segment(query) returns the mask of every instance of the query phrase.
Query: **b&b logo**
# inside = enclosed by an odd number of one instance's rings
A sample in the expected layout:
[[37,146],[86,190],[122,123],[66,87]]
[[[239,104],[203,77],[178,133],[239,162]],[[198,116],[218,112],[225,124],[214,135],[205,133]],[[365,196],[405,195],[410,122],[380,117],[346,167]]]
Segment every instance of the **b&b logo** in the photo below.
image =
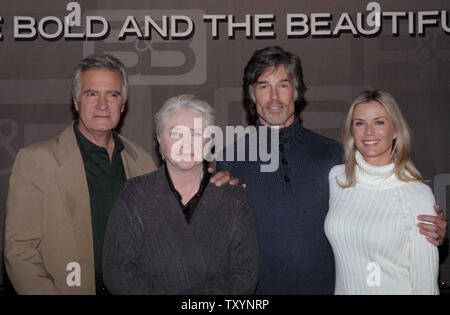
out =
[[[206,82],[207,70],[207,32],[203,19],[204,11],[200,10],[103,10],[86,12],[85,16],[96,15],[104,17],[110,24],[111,32],[104,41],[85,41],[83,45],[83,55],[87,56],[93,53],[112,53],[124,62],[128,72],[130,85],[201,85]],[[139,30],[145,30],[144,23],[145,16],[149,16],[160,25],[164,24],[160,21],[162,17],[185,16],[193,20],[194,28],[190,36],[181,39],[163,38],[153,29],[150,34],[152,39],[141,39],[134,35],[126,36],[123,40],[119,40],[119,34],[125,22],[129,16],[133,16],[139,26]]]

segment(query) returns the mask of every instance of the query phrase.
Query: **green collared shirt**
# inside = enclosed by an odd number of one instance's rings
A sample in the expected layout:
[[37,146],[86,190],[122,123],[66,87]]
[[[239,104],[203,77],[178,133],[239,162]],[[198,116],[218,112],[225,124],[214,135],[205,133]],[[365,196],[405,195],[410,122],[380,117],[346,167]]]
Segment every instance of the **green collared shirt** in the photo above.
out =
[[106,149],[98,146],[87,139],[78,129],[78,120],[74,124],[74,129],[83,160],[88,186],[90,199],[94,248],[95,273],[97,294],[103,294],[108,293],[103,284],[102,269],[102,259],[104,239],[109,216],[111,210],[120,192],[122,184],[126,181],[126,177],[121,156],[121,152],[125,147],[116,132],[113,132],[113,139],[115,145],[111,161]]

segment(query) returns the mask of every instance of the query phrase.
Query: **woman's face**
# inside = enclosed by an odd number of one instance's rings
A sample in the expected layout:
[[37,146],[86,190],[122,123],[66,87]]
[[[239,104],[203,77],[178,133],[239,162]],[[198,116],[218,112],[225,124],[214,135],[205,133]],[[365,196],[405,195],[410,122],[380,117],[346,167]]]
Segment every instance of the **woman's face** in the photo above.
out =
[[391,162],[392,147],[393,141],[397,136],[392,120],[383,105],[375,101],[369,101],[371,102],[358,104],[354,108],[352,119],[352,133],[357,150],[361,153],[366,162],[376,166],[380,166],[385,165]]
[[204,147],[209,138],[204,138],[203,133],[205,126],[201,113],[196,110],[181,108],[170,113],[169,119],[166,123],[161,133],[157,138],[160,145],[161,151],[164,155],[168,163],[182,170],[189,170],[197,166],[201,165],[204,159],[203,152]]

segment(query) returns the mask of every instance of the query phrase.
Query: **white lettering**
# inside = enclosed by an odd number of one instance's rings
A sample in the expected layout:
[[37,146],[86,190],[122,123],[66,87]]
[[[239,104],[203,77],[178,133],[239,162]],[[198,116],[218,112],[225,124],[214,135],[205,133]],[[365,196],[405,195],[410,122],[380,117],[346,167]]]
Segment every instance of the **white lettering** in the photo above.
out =
[[[25,39],[34,38],[32,37],[36,36],[36,31],[35,26],[36,22],[34,18],[25,16],[15,16],[14,19],[14,38]],[[23,32],[24,30],[29,32]]]
[[370,273],[367,275],[366,282],[368,286],[372,287],[377,286],[381,286],[381,269],[379,264],[375,262],[370,262],[367,266],[366,270]]
[[66,269],[68,271],[72,271],[67,275],[66,279],[66,282],[69,287],[77,286],[81,286],[81,267],[79,263],[75,262],[69,262],[71,263],[67,264]]
[[305,14],[287,14],[287,35],[290,36],[304,36],[309,33],[308,18]]
[[[171,17],[171,34],[172,38],[182,38],[191,35],[194,29],[194,25],[192,20],[190,17],[186,16],[179,15],[175,15]],[[187,29],[183,32],[178,32],[177,28],[178,22],[186,22],[188,26],[187,25]]]
[[[259,15],[255,15],[254,26],[255,37],[274,36],[274,32],[272,31],[263,31],[263,29],[272,28],[273,28],[273,23],[274,15],[272,14],[261,15],[263,14]],[[264,20],[272,20],[272,22],[261,22]]]

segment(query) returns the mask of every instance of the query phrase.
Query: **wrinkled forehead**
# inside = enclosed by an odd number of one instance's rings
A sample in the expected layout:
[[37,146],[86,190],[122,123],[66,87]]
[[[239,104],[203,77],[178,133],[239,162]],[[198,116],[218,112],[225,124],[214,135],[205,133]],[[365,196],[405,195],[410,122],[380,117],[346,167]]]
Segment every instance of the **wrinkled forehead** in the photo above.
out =
[[115,85],[119,88],[123,87],[122,86],[122,77],[119,71],[109,69],[90,69],[81,73],[80,78],[81,83],[84,87],[84,85]]

